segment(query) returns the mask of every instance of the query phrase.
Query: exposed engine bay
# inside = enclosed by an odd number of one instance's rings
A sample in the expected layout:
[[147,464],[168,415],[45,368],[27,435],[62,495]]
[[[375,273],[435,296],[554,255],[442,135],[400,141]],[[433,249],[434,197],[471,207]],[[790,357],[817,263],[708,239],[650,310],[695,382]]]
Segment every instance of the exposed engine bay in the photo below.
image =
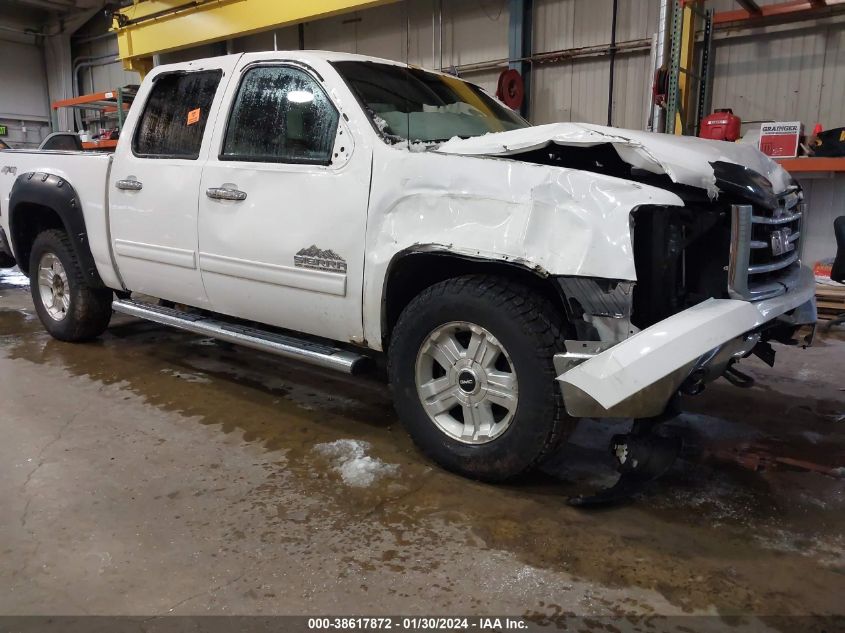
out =
[[[639,144],[639,132],[624,131],[581,124],[557,124],[549,127],[564,128],[564,132],[539,145],[502,145],[499,155],[529,163],[586,171],[636,182],[673,192],[683,201],[684,207],[648,205],[639,206],[631,213],[631,234],[637,281],[631,285],[631,304],[626,315],[621,308],[612,314],[602,309],[590,311],[588,306],[580,305],[578,288],[583,282],[564,281],[565,292],[581,337],[590,340],[607,340],[593,329],[581,327],[584,314],[600,317],[626,317],[632,327],[629,334],[646,328],[705,300],[739,298],[754,300],[786,291],[789,287],[779,279],[797,267],[800,242],[800,188],[773,163],[762,173],[728,160],[711,160],[712,178],[683,178],[679,170],[667,165],[655,148]],[[749,243],[748,266],[757,285],[769,288],[757,298],[745,285],[740,293],[731,293],[730,262],[734,227],[733,208],[748,205],[759,212]],[[795,328],[778,323],[768,326],[776,340],[789,343]],[[620,295],[611,281],[596,279],[604,295]],[[576,141],[576,128],[585,131],[584,138]],[[597,142],[598,131],[608,137],[605,142]],[[783,189],[778,195],[772,180]],[[773,352],[766,355],[767,363],[773,356]]]

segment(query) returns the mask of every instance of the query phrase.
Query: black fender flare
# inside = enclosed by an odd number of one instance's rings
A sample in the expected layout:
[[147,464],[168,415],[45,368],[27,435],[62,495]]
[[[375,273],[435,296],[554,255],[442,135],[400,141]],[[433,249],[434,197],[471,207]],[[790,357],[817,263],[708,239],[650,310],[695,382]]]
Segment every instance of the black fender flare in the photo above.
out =
[[[387,338],[391,320],[388,309],[388,305],[390,301],[390,286],[395,272],[400,262],[404,263],[413,257],[426,256],[441,257],[445,259],[459,260],[467,264],[487,267],[494,266],[501,270],[506,269],[515,274],[527,275],[538,281],[553,281],[554,277],[540,266],[536,265],[510,257],[492,258],[487,254],[468,252],[455,249],[451,246],[437,243],[418,243],[393,253],[385,271],[381,286],[380,310],[381,334],[383,341]],[[558,283],[552,283],[551,286],[564,309],[568,311],[568,304],[562,289]]]
[[[41,172],[29,172],[19,176],[12,187],[9,198],[9,216],[10,240],[14,252],[19,258],[21,253],[28,252],[31,244],[20,244],[21,238],[27,234],[18,229],[26,219],[20,215],[27,210],[18,211],[19,206],[27,204],[36,205],[50,209],[58,216],[71,241],[76,256],[81,266],[89,285],[96,287],[105,287],[96,267],[94,258],[91,252],[80,199],[75,189],[69,182],[57,175]],[[18,261],[18,266],[28,274],[29,261]]]

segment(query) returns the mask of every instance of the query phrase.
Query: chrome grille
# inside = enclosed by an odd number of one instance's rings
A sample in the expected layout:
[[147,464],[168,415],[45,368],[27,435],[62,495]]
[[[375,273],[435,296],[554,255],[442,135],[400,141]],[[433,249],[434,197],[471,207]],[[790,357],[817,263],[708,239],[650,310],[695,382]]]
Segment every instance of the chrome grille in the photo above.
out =
[[806,206],[799,191],[790,191],[780,196],[778,207],[773,210],[745,205],[733,205],[732,210],[732,232],[728,281],[729,295],[733,298],[755,301],[777,296],[786,292],[789,282],[800,266],[801,226]]

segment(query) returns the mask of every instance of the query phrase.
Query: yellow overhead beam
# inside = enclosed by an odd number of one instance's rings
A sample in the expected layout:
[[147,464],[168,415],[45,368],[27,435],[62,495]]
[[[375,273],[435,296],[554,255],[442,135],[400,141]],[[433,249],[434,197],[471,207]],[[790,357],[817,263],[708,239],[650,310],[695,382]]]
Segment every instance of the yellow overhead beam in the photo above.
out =
[[153,55],[244,36],[258,32],[394,2],[398,0],[135,0],[134,4],[120,10],[115,16],[115,30],[117,34],[119,55],[127,69],[136,70],[143,74],[151,68]]

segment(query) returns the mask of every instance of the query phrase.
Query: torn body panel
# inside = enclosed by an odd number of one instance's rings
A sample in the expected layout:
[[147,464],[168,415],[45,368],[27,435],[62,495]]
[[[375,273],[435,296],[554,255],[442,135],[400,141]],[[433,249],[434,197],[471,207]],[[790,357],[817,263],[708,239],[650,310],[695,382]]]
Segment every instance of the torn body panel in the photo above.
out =
[[667,176],[675,183],[705,190],[711,199],[716,198],[723,187],[719,186],[719,175],[713,163],[726,163],[740,166],[760,175],[770,182],[775,195],[785,191],[791,184],[791,177],[782,167],[752,146],[697,138],[643,132],[583,123],[555,123],[465,139],[453,139],[440,146],[437,151],[441,153],[480,156],[513,157],[555,145],[586,148],[610,144],[623,162],[635,169],[654,174]]
[[382,282],[395,255],[413,248],[432,248],[493,261],[515,263],[550,276],[583,276],[636,281],[630,223],[632,211],[642,205],[683,207],[684,202],[677,194],[653,186],[589,172],[515,161],[446,155],[435,152],[410,152],[386,145],[375,146],[366,253],[367,258],[364,297],[365,335],[369,342],[381,340],[380,325],[383,286]]

